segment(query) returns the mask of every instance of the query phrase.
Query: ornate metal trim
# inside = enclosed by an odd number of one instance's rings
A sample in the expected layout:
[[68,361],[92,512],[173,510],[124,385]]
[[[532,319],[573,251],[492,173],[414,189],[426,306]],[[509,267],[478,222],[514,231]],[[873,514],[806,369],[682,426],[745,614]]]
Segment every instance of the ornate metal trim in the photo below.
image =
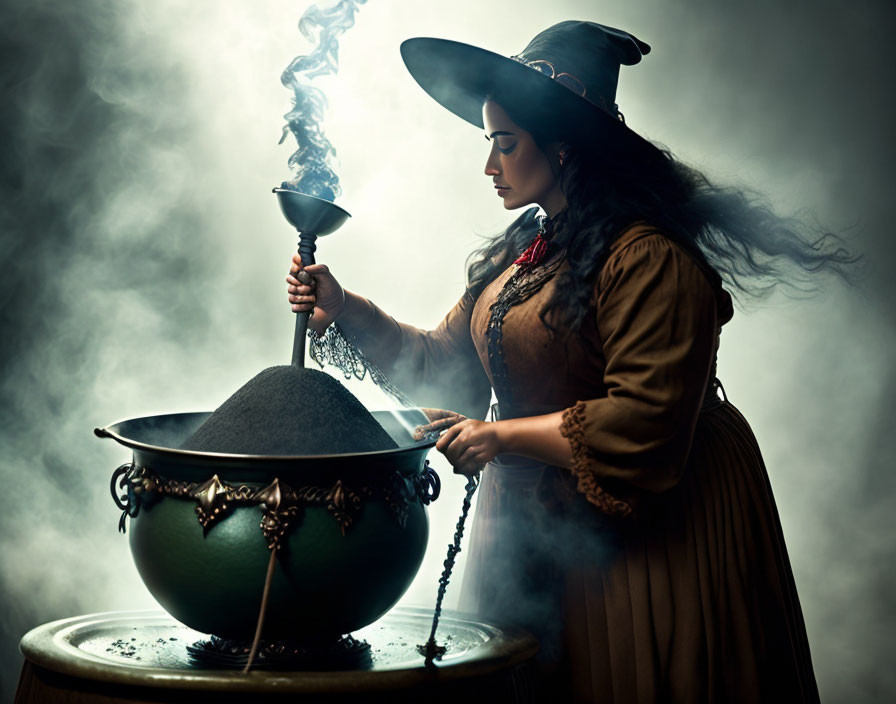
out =
[[355,491],[346,487],[340,479],[329,487],[305,486],[295,490],[276,478],[269,485],[259,488],[244,484],[236,485],[221,480],[217,474],[204,482],[187,482],[164,478],[148,467],[138,467],[132,463],[122,465],[113,472],[110,489],[115,503],[122,512],[118,530],[124,534],[126,517],[137,517],[143,502],[154,497],[168,497],[195,501],[198,523],[207,530],[224,517],[235,507],[241,505],[257,505],[262,511],[260,527],[271,549],[277,549],[293,522],[305,506],[324,506],[338,523],[344,536],[362,505],[362,497],[382,496],[403,528],[406,522],[409,506],[418,500],[426,506],[439,497],[441,480],[426,460],[423,473],[410,479],[395,471],[384,483],[364,486]]

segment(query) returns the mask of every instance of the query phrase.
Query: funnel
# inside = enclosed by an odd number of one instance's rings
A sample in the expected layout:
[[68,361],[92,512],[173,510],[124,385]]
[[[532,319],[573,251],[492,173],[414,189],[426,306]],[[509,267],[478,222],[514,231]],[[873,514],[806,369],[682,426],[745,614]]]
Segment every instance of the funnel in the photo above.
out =
[[[279,204],[285,218],[300,234],[298,249],[304,267],[315,263],[316,240],[318,236],[324,236],[333,233],[351,216],[347,211],[328,200],[283,188],[274,188],[273,192],[277,195]],[[311,311],[297,313],[291,365],[298,367],[304,366],[306,332]]]

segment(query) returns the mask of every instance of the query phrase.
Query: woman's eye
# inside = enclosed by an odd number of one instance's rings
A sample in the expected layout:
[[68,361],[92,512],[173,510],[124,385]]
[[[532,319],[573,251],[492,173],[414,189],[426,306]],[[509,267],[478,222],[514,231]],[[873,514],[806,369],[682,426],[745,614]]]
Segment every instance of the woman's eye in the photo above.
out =
[[508,154],[512,152],[515,148],[517,143],[515,142],[506,146],[502,146],[500,142],[496,143],[497,148],[500,152],[504,154]]

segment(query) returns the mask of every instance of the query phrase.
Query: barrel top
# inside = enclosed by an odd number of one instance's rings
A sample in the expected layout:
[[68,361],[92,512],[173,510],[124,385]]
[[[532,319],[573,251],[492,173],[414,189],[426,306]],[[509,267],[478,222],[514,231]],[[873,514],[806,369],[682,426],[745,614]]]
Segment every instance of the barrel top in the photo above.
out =
[[380,692],[420,686],[423,682],[446,682],[507,671],[533,657],[538,647],[534,636],[520,629],[501,627],[475,620],[458,612],[443,612],[437,638],[449,651],[432,667],[427,667],[416,649],[428,639],[432,616],[431,610],[413,607],[396,607],[376,622],[351,635],[370,644],[371,665],[355,670],[313,671],[255,670],[244,676],[239,670],[211,669],[195,664],[186,648],[206,638],[159,611],[113,612],[85,615],[44,624],[26,634],[19,645],[26,660],[45,669],[78,678],[109,683],[167,689],[243,692],[342,693]]

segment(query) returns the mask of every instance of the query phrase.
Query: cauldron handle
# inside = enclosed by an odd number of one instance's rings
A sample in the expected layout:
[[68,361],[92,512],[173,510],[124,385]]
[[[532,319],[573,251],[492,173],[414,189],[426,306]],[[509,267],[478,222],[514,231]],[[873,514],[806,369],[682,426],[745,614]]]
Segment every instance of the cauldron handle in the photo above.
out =
[[[132,489],[131,480],[137,466],[132,462],[120,465],[113,473],[110,484],[111,495],[118,508],[122,510],[118,528],[121,533],[126,533],[126,517],[135,518],[139,512],[141,504],[140,495]],[[100,437],[100,429],[95,429],[95,433]],[[118,491],[124,491],[120,496]]]
[[[304,367],[305,357],[306,334],[312,311],[296,313],[296,320],[291,365],[297,367]],[[301,257],[303,267],[315,264],[316,235],[300,231],[300,239],[298,251]],[[303,284],[310,285],[313,281],[313,277],[302,270],[297,277]]]

